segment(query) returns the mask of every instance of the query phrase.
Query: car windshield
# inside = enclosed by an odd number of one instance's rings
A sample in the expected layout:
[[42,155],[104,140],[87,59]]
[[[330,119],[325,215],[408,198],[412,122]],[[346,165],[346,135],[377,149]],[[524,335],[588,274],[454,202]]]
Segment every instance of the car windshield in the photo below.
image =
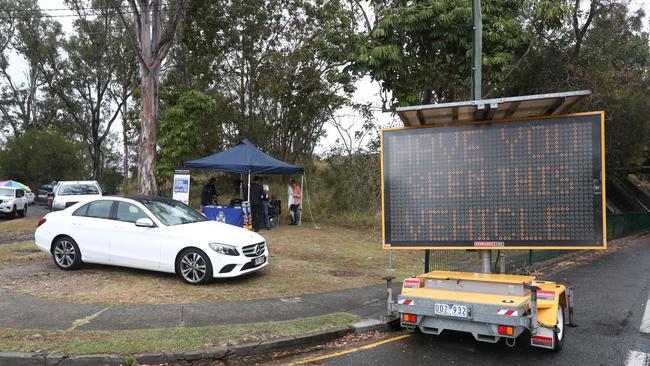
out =
[[208,220],[201,214],[192,208],[180,202],[171,200],[145,200],[143,203],[162,223],[168,226],[206,221]]
[[67,185],[62,185],[58,192],[58,195],[95,195],[99,194],[99,190],[95,185],[91,184],[69,184]]
[[13,189],[5,188],[0,188],[0,196],[4,196],[13,197],[14,195],[14,191]]

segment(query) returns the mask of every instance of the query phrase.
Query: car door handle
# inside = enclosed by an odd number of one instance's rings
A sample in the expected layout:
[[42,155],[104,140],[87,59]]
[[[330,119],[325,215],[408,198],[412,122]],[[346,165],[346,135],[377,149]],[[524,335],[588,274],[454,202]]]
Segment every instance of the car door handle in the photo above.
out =
[[79,226],[82,224],[73,222],[72,225],[75,226]]

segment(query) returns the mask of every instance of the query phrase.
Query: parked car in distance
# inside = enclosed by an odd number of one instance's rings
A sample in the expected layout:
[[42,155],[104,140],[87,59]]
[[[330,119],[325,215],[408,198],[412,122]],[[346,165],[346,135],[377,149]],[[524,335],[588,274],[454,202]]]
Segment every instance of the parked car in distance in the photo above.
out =
[[52,204],[52,210],[62,210],[75,204],[80,201],[84,201],[102,196],[102,191],[97,181],[60,181],[53,189],[54,196]]
[[25,194],[25,196],[27,200],[28,205],[31,205],[35,203],[35,194],[31,191],[26,191]]
[[161,197],[134,196],[129,198],[117,197],[103,197],[76,204],[63,210],[49,213],[39,221],[35,234],[35,241],[40,250],[51,253],[55,263],[60,269],[69,270],[79,268],[82,263],[106,264],[172,273],[176,273],[184,282],[195,285],[205,284],[213,278],[234,277],[259,270],[268,265],[268,250],[264,238],[258,234],[239,227],[207,220],[205,216],[181,202]]
[[37,190],[36,199],[37,204],[46,205],[48,204],[48,195],[53,195],[53,190],[55,186],[54,184],[44,184]]
[[14,187],[0,187],[0,213],[7,215],[11,218],[14,218],[17,214],[23,217],[27,214],[27,209],[28,205],[24,190]]

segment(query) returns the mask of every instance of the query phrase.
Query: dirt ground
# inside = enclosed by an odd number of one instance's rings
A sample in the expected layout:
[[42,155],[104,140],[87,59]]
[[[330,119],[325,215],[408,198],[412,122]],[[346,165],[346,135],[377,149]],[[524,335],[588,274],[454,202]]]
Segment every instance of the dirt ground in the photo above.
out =
[[393,272],[387,272],[387,253],[381,249],[379,232],[327,226],[316,229],[308,225],[302,227],[284,226],[273,230],[260,232],[267,240],[270,252],[269,265],[263,270],[240,278],[217,280],[205,286],[192,286],[184,284],[175,275],[162,273],[99,265],[84,265],[82,269],[75,271],[63,271],[58,269],[47,253],[34,253],[34,243],[25,243],[0,245],[0,287],[15,292],[74,303],[131,304],[189,303],[284,297],[383,283],[382,277],[389,274],[401,280],[421,271],[423,259],[419,252],[397,252],[393,254]]

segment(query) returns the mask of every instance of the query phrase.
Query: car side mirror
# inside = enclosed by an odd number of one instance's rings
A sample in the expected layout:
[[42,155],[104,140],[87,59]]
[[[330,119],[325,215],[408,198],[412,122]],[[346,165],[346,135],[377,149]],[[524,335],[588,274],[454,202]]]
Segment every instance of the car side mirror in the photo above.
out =
[[153,221],[149,218],[141,218],[137,220],[136,219],[135,225],[138,227],[143,227],[152,228],[156,226]]

